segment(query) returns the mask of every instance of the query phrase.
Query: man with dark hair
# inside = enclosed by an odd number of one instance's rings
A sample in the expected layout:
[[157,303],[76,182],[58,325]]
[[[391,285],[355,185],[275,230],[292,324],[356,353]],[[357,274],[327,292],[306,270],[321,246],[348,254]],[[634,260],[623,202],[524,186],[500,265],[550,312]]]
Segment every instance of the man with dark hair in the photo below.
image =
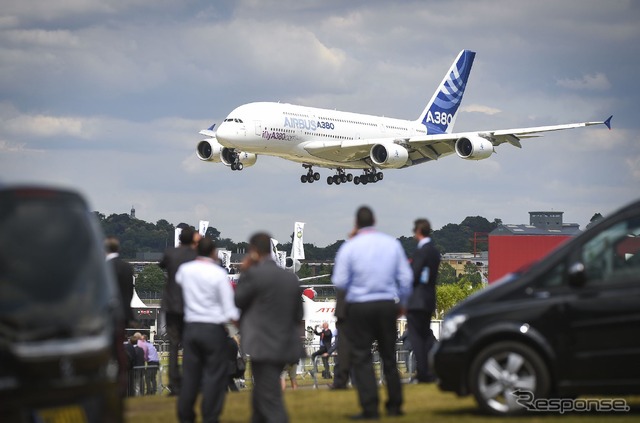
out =
[[184,308],[183,361],[183,378],[178,400],[178,416],[180,422],[195,422],[194,405],[200,389],[202,389],[201,410],[202,422],[217,422],[222,411],[227,388],[229,375],[227,333],[225,324],[238,320],[239,312],[234,303],[233,290],[225,270],[217,264],[217,257],[214,242],[208,238],[202,238],[197,245],[198,256],[195,260],[182,264],[176,273],[175,280],[182,287]]
[[407,323],[410,340],[416,360],[416,374],[414,381],[418,383],[432,383],[437,379],[429,369],[428,360],[428,354],[434,343],[434,337],[430,327],[431,319],[436,307],[436,281],[441,258],[439,252],[430,238],[431,230],[430,222],[426,219],[422,218],[414,220],[414,235],[419,244],[413,255],[411,262],[413,273],[413,291],[408,302],[407,313]]
[[180,370],[178,363],[178,354],[183,328],[183,300],[181,287],[176,283],[175,276],[180,265],[195,259],[197,255],[195,248],[200,237],[199,233],[190,227],[184,227],[179,236],[180,246],[166,250],[159,264],[162,269],[166,271],[167,277],[163,292],[161,307],[165,314],[166,322],[166,331],[169,341],[169,385],[170,395],[175,395],[179,393],[181,381]]
[[362,413],[352,417],[356,419],[379,419],[379,397],[371,350],[374,340],[377,340],[387,388],[388,400],[385,406],[388,416],[399,416],[403,414],[401,407],[403,402],[402,388],[395,358],[396,324],[397,317],[403,314],[406,303],[411,291],[411,269],[401,245],[397,239],[377,231],[373,226],[375,222],[373,212],[369,207],[363,206],[356,212],[356,224],[351,238],[341,246],[336,256],[332,282],[337,288],[345,290],[347,303],[346,334],[351,342],[351,363]]
[[110,236],[105,239],[104,245],[106,252],[106,261],[111,264],[116,276],[126,325],[131,325],[134,320],[133,311],[131,307],[131,300],[133,296],[134,286],[134,270],[131,264],[120,258],[119,254],[120,250],[120,245],[119,241],[116,237]]
[[251,237],[249,243],[249,253],[245,258],[242,265],[243,272],[236,287],[235,303],[241,310],[240,328],[242,351],[250,356],[254,382],[252,397],[252,405],[253,411],[252,422],[288,422],[288,416],[283,402],[280,375],[286,364],[297,362],[304,354],[302,342],[302,330],[303,308],[298,278],[294,274],[279,267],[271,258],[271,236],[265,233],[258,233]]

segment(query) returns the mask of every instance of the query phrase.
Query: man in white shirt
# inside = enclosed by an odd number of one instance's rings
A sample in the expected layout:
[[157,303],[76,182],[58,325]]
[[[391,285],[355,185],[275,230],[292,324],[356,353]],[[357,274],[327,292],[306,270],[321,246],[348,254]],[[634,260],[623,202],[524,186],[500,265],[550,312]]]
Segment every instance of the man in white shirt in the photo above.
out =
[[176,282],[182,287],[184,303],[183,367],[183,379],[178,401],[178,415],[180,422],[195,422],[194,406],[199,389],[202,385],[202,398],[201,405],[203,422],[217,422],[222,411],[228,380],[228,365],[226,345],[227,334],[224,325],[229,322],[238,320],[239,312],[234,303],[234,293],[225,270],[217,264],[215,245],[210,238],[202,238],[197,246],[198,257],[194,260],[181,265],[176,274]]

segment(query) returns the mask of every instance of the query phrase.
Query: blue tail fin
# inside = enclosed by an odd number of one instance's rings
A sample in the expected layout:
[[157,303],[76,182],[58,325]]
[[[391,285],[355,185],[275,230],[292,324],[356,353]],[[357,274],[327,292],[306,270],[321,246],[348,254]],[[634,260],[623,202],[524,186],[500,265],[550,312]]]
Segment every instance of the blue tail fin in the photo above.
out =
[[427,134],[438,134],[451,133],[457,116],[458,108],[461,102],[476,53],[469,50],[463,50],[459,54],[421,115],[418,120],[427,127]]

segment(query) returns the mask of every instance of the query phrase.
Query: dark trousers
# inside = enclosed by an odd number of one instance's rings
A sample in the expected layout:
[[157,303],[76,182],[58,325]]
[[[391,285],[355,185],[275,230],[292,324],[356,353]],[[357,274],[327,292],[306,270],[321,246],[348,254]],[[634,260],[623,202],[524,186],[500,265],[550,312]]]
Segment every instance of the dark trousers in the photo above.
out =
[[228,383],[228,355],[226,347],[227,334],[223,325],[204,323],[186,323],[183,340],[184,351],[183,360],[183,373],[182,384],[178,400],[178,415],[180,422],[195,422],[194,406],[200,387],[202,388],[201,411],[203,423],[210,423],[217,422],[222,411]]
[[364,414],[369,415],[378,415],[379,399],[378,388],[372,358],[372,346],[374,339],[378,341],[379,352],[382,363],[386,384],[388,400],[385,406],[388,411],[400,411],[403,400],[402,388],[395,357],[396,323],[399,309],[394,301],[376,301],[363,303],[349,303],[347,309],[347,335],[352,343],[352,348],[350,357],[361,407]]
[[420,382],[428,382],[433,380],[436,376],[429,370],[428,356],[429,352],[433,346],[434,342],[433,334],[430,327],[432,311],[420,310],[408,310],[406,315],[409,334],[409,337],[416,360],[416,379]]
[[251,363],[254,381],[254,385],[252,395],[252,403],[253,411],[251,421],[253,423],[265,423],[269,422],[278,423],[285,423],[289,421],[287,413],[284,406],[283,397],[280,381],[280,376],[286,363],[257,362],[253,361]]
[[328,357],[323,355],[329,351],[325,345],[321,345],[319,349],[313,353],[312,354],[312,360],[314,364],[314,371],[317,371],[316,364],[315,360],[318,355],[321,355],[321,358],[323,362],[324,370],[322,375],[326,378],[330,377],[330,369]]
[[169,364],[168,368],[169,384],[169,388],[172,393],[178,394],[181,386],[181,374],[178,359],[179,348],[182,338],[182,334],[184,326],[183,315],[178,313],[174,313],[166,312],[166,328],[169,341]]
[[336,326],[339,335],[337,341],[337,357],[335,358],[334,375],[334,387],[342,388],[347,386],[349,379],[349,375],[351,368],[350,359],[351,343],[349,337],[347,334],[346,323],[344,319],[337,319]]
[[153,395],[157,393],[157,381],[156,383],[158,368],[159,370],[159,362],[155,361],[149,361],[147,364],[145,379],[146,379],[146,395]]

